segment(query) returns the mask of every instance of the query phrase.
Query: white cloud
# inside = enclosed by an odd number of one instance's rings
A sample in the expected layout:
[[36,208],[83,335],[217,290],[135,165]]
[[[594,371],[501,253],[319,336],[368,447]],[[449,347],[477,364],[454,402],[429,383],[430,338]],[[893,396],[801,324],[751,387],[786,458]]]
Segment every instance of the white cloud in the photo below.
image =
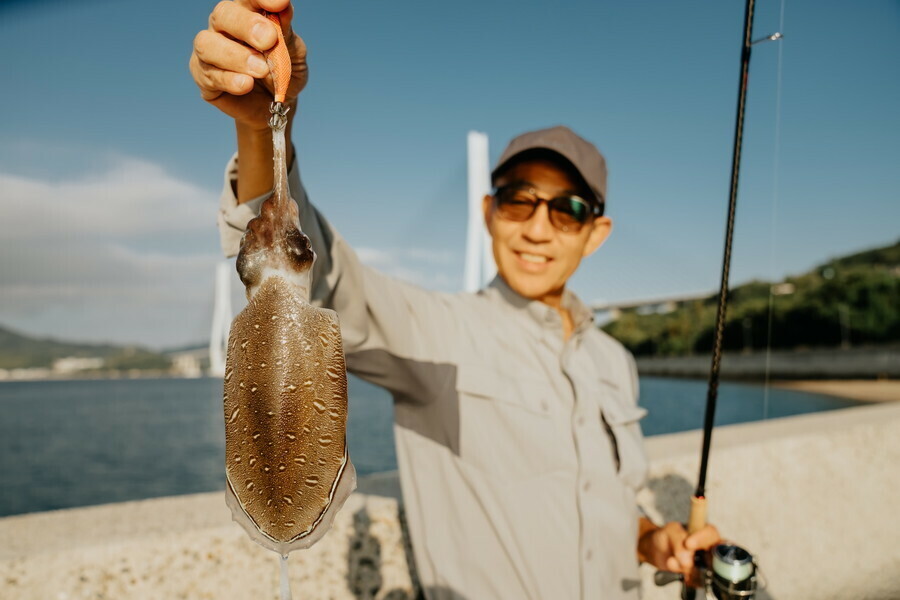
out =
[[207,335],[212,298],[213,268],[219,259],[215,217],[218,198],[214,192],[175,178],[158,165],[130,158],[118,158],[105,170],[54,182],[0,172],[0,196],[3,208],[0,226],[0,323],[26,332],[63,338],[124,342],[160,346],[196,341]]
[[105,236],[119,238],[151,235],[163,232],[187,232],[207,229],[215,224],[216,194],[172,177],[159,166],[146,161],[120,157],[109,170],[66,181],[50,183],[9,173],[0,173],[0,190],[3,206],[2,240],[86,236]]
[[356,253],[363,263],[398,279],[429,289],[444,291],[459,291],[462,279],[461,264],[457,265],[457,255],[451,252],[426,248],[396,248],[386,249],[367,247],[356,247]]
[[[26,333],[87,341],[106,341],[164,347],[204,341],[210,334],[215,264],[221,259],[215,222],[218,198],[213,185],[207,190],[175,177],[157,164],[120,156],[89,173],[48,181],[40,177],[0,172],[0,324]],[[428,248],[385,248],[357,247],[361,261],[395,277],[431,289],[454,291],[460,286],[461,260],[454,253]],[[232,271],[235,296],[241,286]]]

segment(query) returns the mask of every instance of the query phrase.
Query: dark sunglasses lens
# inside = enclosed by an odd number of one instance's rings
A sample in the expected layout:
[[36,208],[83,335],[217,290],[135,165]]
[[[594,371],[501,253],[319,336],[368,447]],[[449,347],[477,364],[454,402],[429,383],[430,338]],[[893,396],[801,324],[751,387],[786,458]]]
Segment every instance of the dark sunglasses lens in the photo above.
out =
[[496,199],[499,213],[502,218],[515,221],[524,221],[530,218],[534,211],[535,207],[535,200],[526,193],[513,190],[504,192],[497,195]]
[[[560,230],[568,232],[577,232],[586,223],[590,220],[591,209],[587,202],[577,196],[567,196],[552,199],[548,201],[549,217],[552,224]],[[502,188],[496,191],[495,200],[499,216],[504,219],[514,221],[526,221],[531,218],[540,202],[529,190],[518,188]]]
[[552,209],[551,216],[555,216],[558,225],[568,228],[579,227],[588,221],[590,214],[590,208],[584,201],[576,197],[564,197],[554,199],[551,205]]

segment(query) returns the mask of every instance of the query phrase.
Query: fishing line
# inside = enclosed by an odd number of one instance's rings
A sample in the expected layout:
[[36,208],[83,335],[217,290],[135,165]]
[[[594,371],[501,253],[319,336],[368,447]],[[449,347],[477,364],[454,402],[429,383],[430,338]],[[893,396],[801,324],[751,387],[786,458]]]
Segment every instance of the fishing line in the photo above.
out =
[[[774,283],[776,260],[777,232],[776,226],[779,195],[779,172],[780,162],[783,70],[783,44],[778,44],[775,108],[775,117],[773,163],[773,194],[771,220],[770,274]],[[768,420],[769,404],[769,391],[771,360],[773,313],[774,309],[774,299],[773,284],[769,286],[768,309],[764,385],[763,412],[763,420]],[[783,33],[786,0],[781,0],[779,26],[778,31]]]

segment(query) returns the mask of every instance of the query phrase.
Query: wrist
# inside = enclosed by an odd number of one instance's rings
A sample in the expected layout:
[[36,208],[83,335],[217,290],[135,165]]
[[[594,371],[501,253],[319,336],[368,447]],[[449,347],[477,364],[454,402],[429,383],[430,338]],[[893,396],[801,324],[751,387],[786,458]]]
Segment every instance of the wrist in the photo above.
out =
[[271,132],[267,127],[262,130],[236,121],[238,160],[236,193],[239,204],[268,192],[273,187],[273,144]]
[[267,122],[257,123],[253,123],[235,120],[235,126],[238,136],[242,136],[246,139],[251,140],[264,141],[268,140],[271,144],[271,130]]
[[[262,127],[235,120],[238,154],[238,173],[236,189],[238,203],[242,203],[266,193],[272,189],[274,180],[273,171],[273,140],[271,128],[266,124]],[[294,149],[291,142],[292,116],[296,111],[291,110],[288,115],[288,121],[285,131],[287,142],[286,160],[289,168],[293,165]],[[296,108],[296,101],[291,101],[292,108]]]
[[652,563],[650,558],[653,554],[654,542],[654,534],[661,528],[646,517],[640,517],[639,522],[637,548],[637,553],[639,562],[644,563]]

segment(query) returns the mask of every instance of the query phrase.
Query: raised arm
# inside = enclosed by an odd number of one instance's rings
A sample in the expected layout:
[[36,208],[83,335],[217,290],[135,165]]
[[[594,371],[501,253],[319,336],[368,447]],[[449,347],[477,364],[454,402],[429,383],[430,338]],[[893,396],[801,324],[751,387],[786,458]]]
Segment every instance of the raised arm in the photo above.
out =
[[[446,332],[455,330],[456,315],[449,296],[426,291],[397,281],[362,265],[355,253],[308,200],[302,184],[296,160],[289,156],[289,190],[299,207],[300,223],[317,256],[313,271],[311,296],[312,302],[338,311],[349,369],[367,379],[407,397],[425,398],[428,385],[440,385],[420,373],[421,365],[447,361],[451,348]],[[275,42],[275,27],[260,14],[261,10],[280,11],[284,34],[292,57],[293,73],[287,101],[293,106],[307,79],[306,47],[289,25],[292,12],[286,0],[239,0],[218,3],[210,18],[210,28],[197,35],[189,67],[204,99],[235,120],[239,153],[227,169],[218,222],[224,255],[235,256],[248,222],[258,214],[263,199],[271,193],[273,178],[271,133],[267,124],[273,94],[267,68],[253,65]]]
[[[209,19],[209,27],[196,35],[189,64],[191,73],[200,90],[203,99],[234,119],[236,129],[238,152],[241,159],[236,192],[238,202],[242,203],[266,193],[272,189],[273,174],[271,133],[267,124],[273,93],[272,81],[264,55],[277,41],[276,26],[262,15],[261,11],[280,12],[284,37],[292,60],[292,75],[285,102],[296,108],[296,98],[308,81],[307,52],[303,40],[292,31],[293,9],[288,0],[225,0],[216,5]],[[288,113],[289,120],[286,135],[289,141],[294,111]],[[289,142],[287,161],[291,164],[293,148]]]

